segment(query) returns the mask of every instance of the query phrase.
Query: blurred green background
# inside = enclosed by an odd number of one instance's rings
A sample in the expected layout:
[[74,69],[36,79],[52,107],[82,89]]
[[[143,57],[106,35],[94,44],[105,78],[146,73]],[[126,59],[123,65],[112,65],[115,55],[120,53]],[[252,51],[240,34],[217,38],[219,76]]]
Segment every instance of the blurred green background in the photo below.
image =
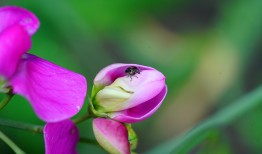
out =
[[[165,74],[169,91],[166,99],[160,109],[150,118],[142,123],[133,124],[139,138],[138,153],[153,152],[153,148],[159,145],[164,145],[167,141],[178,138],[179,136],[210,117],[215,113],[222,110],[240,97],[244,97],[248,93],[259,86],[262,80],[262,43],[262,0],[234,0],[230,1],[222,0],[200,0],[196,1],[190,0],[132,0],[128,1],[118,0],[87,0],[83,1],[77,0],[37,0],[33,1],[17,0],[0,0],[0,6],[15,5],[29,9],[37,15],[41,22],[40,28],[33,38],[33,46],[30,52],[64,67],[85,75],[88,81],[90,95],[93,78],[100,69],[112,63],[136,63],[153,67],[159,70]],[[255,107],[250,109],[235,120],[225,125],[219,125],[208,131],[212,132],[184,153],[200,154],[260,154],[262,150],[262,124],[259,119],[262,118],[262,99]],[[30,123],[44,125],[36,116],[28,102],[20,96],[15,96],[9,104],[0,113],[1,119],[10,119]],[[44,153],[44,144],[42,135],[0,126],[0,129],[27,153]],[[82,143],[78,143],[78,153],[107,153],[98,147]],[[81,137],[94,138],[91,125],[91,119],[79,125]],[[0,153],[14,153],[7,145],[0,141]],[[79,115],[84,113],[89,102],[87,102]]]

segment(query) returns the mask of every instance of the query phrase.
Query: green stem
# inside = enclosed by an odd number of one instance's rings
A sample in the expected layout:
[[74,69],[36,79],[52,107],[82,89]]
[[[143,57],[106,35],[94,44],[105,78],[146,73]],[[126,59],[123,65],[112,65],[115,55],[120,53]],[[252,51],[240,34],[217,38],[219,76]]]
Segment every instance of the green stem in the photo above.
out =
[[26,153],[22,150],[10,139],[1,131],[0,132],[0,139],[6,143],[16,154],[24,154]]
[[9,103],[11,99],[14,95],[12,92],[12,90],[11,88],[8,92],[8,94],[7,92],[5,98],[1,101],[0,106],[0,110],[1,110]]
[[99,145],[97,141],[95,140],[85,138],[81,137],[80,136],[79,142],[87,143],[90,144],[95,145]]
[[93,116],[89,114],[86,114],[82,116],[77,118],[78,119],[76,119],[72,121],[76,124],[78,124],[88,119],[93,117]]
[[1,126],[5,126],[19,129],[35,133],[43,133],[43,127],[38,125],[28,124],[20,122],[8,120],[2,119],[0,119],[0,124]]

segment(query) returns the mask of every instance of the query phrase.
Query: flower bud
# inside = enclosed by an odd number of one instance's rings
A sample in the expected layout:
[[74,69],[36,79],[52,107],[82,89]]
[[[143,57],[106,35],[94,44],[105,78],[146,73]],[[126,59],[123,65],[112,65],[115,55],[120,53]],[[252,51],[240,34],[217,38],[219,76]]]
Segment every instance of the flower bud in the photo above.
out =
[[126,127],[122,124],[116,121],[111,120],[102,118],[97,118],[93,120],[93,129],[95,137],[96,138],[98,143],[108,152],[114,154],[130,154],[130,147],[128,139],[128,133]]
[[94,80],[94,84],[92,92],[92,102],[95,110],[101,113],[105,113],[111,118],[117,120],[121,122],[131,123],[140,121],[145,119],[152,115],[160,106],[167,92],[167,88],[165,82],[165,76],[160,72],[153,68],[141,65],[133,64],[113,64],[108,66],[102,70],[98,73]]

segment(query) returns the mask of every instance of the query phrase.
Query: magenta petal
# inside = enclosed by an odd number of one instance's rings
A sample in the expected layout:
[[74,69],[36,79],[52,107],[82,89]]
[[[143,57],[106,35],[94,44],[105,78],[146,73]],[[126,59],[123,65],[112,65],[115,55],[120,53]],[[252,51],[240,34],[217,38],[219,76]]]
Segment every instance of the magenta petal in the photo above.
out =
[[76,147],[79,137],[78,129],[77,128],[73,122],[67,119],[67,120],[62,121],[55,123],[47,123],[44,128],[44,133],[45,149],[45,153],[48,154],[77,154]]
[[114,112],[110,117],[115,120],[126,123],[132,123],[139,122],[146,119],[152,115],[161,105],[167,93],[167,87],[165,86],[159,94],[153,98],[139,105],[129,109],[117,112]]
[[27,33],[21,26],[17,25],[16,25],[6,29],[6,30],[1,33],[0,34],[0,77],[2,76],[6,78],[7,78],[11,77],[16,70],[18,64],[23,54],[30,49],[31,45],[31,41],[30,37]]
[[131,64],[117,63],[108,66],[102,69],[96,76],[94,80],[95,87],[96,86],[105,86],[110,84],[115,80],[120,77],[125,76],[126,76],[125,72],[126,68],[127,68],[131,66],[135,66],[139,68],[141,70],[154,70],[153,68],[146,66],[135,64]]
[[33,35],[36,31],[38,28],[40,24],[38,19],[34,14],[27,10],[23,8],[21,8],[14,6],[8,6],[4,7],[0,7],[0,33],[6,29],[7,28],[14,25],[19,25],[25,28],[28,33],[28,34]]
[[65,69],[52,63],[30,54],[25,54],[23,59],[20,62],[18,70],[14,76],[11,80],[11,84],[14,89],[14,93],[17,93],[27,98],[28,99],[37,115],[43,120],[49,122],[54,122],[62,120],[67,119],[75,115],[81,108],[83,104],[86,95],[87,87],[86,79],[81,75]]
[[[144,70],[139,74],[137,79],[133,79],[132,82],[128,81],[130,86],[133,89],[134,93],[126,103],[125,101],[126,105],[125,108],[122,110],[134,107],[151,99],[158,95],[165,86],[165,77],[161,72],[154,70]],[[128,80],[130,79],[126,78],[124,79]]]
[[112,120],[101,118],[97,118],[93,120],[93,126],[94,134],[98,142],[107,152],[112,153],[126,154],[130,154],[130,147],[128,139],[128,133],[126,127],[122,124],[118,122]]

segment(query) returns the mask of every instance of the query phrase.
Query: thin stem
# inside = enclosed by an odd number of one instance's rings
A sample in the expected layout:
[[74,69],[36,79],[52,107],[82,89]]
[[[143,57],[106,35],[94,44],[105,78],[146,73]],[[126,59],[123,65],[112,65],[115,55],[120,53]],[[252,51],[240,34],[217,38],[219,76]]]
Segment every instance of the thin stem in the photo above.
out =
[[92,118],[92,115],[91,115],[87,113],[88,114],[86,114],[82,116],[77,118],[78,119],[76,119],[72,121],[76,124],[78,124],[90,118]]
[[95,140],[85,138],[81,137],[80,136],[79,142],[87,143],[90,144],[95,145],[99,145],[97,141]]
[[19,129],[35,133],[43,133],[43,127],[38,125],[28,124],[20,122],[8,120],[2,119],[0,119],[0,124],[1,126],[5,126]]
[[0,132],[0,139],[6,143],[16,154],[24,154],[26,153],[22,150],[10,139],[1,131]]
[[0,110],[1,110],[9,103],[11,99],[14,95],[12,92],[12,90],[11,88],[8,92],[8,94],[7,92],[5,98],[1,101],[0,106]]

